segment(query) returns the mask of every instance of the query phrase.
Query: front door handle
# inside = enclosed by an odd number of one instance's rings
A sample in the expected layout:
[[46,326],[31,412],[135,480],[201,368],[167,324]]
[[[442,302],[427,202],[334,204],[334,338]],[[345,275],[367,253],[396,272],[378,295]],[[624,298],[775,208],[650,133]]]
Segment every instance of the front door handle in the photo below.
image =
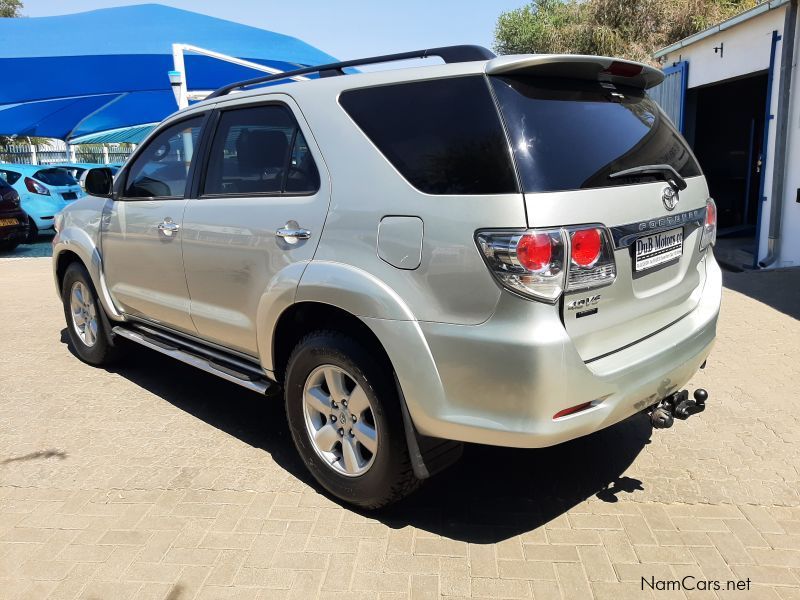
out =
[[311,238],[311,231],[300,227],[296,221],[292,220],[286,223],[285,227],[281,228],[276,231],[276,236],[282,238],[286,243],[295,244],[300,240],[305,240]]
[[180,225],[172,221],[171,217],[166,217],[157,227],[160,233],[166,237],[170,238],[174,236],[178,231],[180,229]]

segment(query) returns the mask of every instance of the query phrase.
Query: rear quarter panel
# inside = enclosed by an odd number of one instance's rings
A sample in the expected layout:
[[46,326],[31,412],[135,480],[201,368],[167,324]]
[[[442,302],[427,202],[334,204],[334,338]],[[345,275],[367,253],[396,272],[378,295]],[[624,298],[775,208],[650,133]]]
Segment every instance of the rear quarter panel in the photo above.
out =
[[[397,294],[408,308],[408,319],[475,325],[488,319],[496,307],[501,291],[485,264],[474,241],[476,229],[495,227],[526,227],[526,218],[522,194],[470,196],[429,195],[416,190],[394,168],[338,104],[338,91],[334,86],[343,86],[342,81],[315,81],[320,93],[305,93],[296,97],[324,156],[333,181],[331,203],[323,234],[314,261],[345,264],[367,273]],[[385,216],[416,216],[423,220],[423,236],[420,267],[413,270],[399,269],[385,262],[378,256],[377,241],[379,224]],[[361,317],[396,318],[396,313],[379,311],[380,303],[371,303],[375,310]],[[297,298],[302,299],[303,287],[302,281]],[[335,88],[325,92],[324,86]]]

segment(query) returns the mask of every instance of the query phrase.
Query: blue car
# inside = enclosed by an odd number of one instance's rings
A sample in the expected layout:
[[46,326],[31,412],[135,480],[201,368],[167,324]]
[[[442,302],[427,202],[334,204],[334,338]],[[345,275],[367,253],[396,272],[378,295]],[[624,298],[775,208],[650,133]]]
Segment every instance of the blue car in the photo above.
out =
[[22,208],[29,216],[29,224],[28,243],[35,241],[40,231],[54,230],[55,215],[71,202],[85,195],[78,182],[67,170],[49,165],[33,165],[0,163],[0,176],[19,193]]

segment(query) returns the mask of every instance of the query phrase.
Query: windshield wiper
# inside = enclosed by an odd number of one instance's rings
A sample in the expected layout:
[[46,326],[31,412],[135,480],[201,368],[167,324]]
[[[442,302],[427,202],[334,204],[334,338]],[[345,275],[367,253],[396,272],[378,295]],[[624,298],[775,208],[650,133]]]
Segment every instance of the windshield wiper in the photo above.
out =
[[644,175],[660,175],[676,192],[686,189],[687,185],[685,180],[672,166],[665,164],[657,164],[655,165],[645,165],[624,170],[613,173],[608,176],[610,179],[629,176]]

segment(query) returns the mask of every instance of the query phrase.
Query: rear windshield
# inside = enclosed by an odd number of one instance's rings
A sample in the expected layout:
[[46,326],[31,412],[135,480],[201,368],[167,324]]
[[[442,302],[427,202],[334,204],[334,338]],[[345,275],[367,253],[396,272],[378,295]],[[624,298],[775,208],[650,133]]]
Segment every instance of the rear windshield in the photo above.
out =
[[79,184],[76,180],[67,170],[59,168],[54,168],[50,169],[43,169],[38,171],[34,174],[34,178],[46,184],[56,186],[70,186]]
[[605,83],[516,76],[512,77],[490,77],[508,128],[524,192],[548,192],[603,187],[658,180],[653,175],[610,179],[609,175],[625,169],[644,165],[665,164],[672,166],[684,177],[700,175],[701,171],[686,143],[669,120],[643,91],[617,87]]
[[8,184],[13,185],[18,181],[21,176],[21,174],[17,172],[13,171],[8,171],[4,169],[0,169],[0,175]]
[[503,129],[486,82],[482,76],[473,76],[406,83],[351,90],[341,93],[340,102],[342,107],[399,172],[415,187],[424,193],[471,195],[512,193],[518,190]]

